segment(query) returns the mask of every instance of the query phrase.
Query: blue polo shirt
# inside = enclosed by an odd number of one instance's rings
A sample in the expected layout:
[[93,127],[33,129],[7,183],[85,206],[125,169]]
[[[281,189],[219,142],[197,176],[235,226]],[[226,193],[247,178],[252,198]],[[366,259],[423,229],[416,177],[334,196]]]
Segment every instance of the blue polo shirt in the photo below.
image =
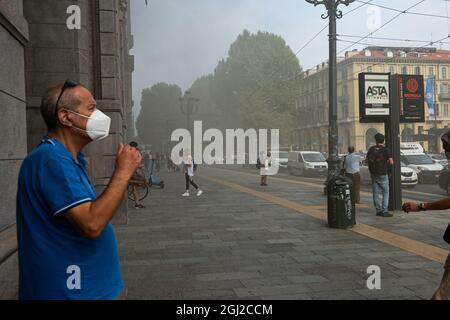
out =
[[44,137],[41,144],[26,157],[20,169],[17,196],[17,224],[19,267],[19,298],[28,300],[33,299],[55,299],[59,300],[72,299],[82,300],[101,299],[115,299],[119,294],[123,287],[120,269],[117,240],[112,226],[109,222],[99,237],[93,240],[82,236],[64,216],[67,211],[76,206],[96,199],[96,194],[88,176],[85,159],[80,152],[76,160],[60,141],[55,138]]

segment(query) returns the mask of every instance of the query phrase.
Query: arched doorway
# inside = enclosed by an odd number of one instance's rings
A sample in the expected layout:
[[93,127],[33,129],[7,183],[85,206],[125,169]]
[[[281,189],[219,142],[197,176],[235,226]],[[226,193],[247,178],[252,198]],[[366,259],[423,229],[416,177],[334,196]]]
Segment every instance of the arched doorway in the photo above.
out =
[[401,138],[402,142],[413,142],[414,140],[414,131],[410,128],[405,128],[402,132],[401,134]]
[[365,136],[365,140],[366,150],[369,150],[372,145],[373,147],[376,143],[375,142],[374,136],[378,133],[378,130],[374,128],[371,128],[367,130]]

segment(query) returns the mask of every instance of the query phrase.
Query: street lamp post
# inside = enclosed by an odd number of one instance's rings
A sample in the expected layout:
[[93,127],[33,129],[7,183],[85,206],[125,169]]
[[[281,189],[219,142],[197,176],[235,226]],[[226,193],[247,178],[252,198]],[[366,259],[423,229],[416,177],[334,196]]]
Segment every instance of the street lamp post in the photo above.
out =
[[356,0],[305,0],[309,3],[314,4],[314,6],[324,4],[327,10],[327,14],[322,14],[322,19],[329,18],[329,115],[328,156],[328,180],[332,177],[338,175],[340,168],[340,161],[338,157],[338,136],[337,113],[337,49],[336,51],[337,43],[336,21],[343,16],[342,11],[338,10],[338,6],[342,4],[347,6]]
[[189,132],[191,132],[190,128],[190,124],[191,120],[190,121],[191,116],[197,112],[197,104],[196,104],[199,100],[199,99],[190,96],[191,92],[190,91],[186,91],[184,95],[184,97],[180,97],[180,110],[182,114],[186,115],[187,122],[186,127]]

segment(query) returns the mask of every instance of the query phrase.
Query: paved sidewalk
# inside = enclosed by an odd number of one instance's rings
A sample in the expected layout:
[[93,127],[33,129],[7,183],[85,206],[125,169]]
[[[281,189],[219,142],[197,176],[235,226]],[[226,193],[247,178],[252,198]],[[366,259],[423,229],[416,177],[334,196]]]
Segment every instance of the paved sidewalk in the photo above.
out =
[[[295,202],[301,203],[305,210],[324,211],[326,202],[318,187],[269,179],[269,186],[265,188],[258,186],[258,177],[242,173],[201,167],[196,181],[205,192],[202,196],[180,197],[184,190],[184,176],[180,173],[162,173],[157,177],[166,181],[166,189],[153,189],[144,202],[146,209],[131,211],[128,225],[116,227],[119,240],[126,299],[429,299],[438,286],[443,270],[440,263],[348,230],[336,230],[328,228],[323,221],[264,199],[222,185],[209,179],[218,179]],[[367,207],[359,207],[357,218],[359,222],[448,250],[440,238],[446,221],[445,213],[433,214],[427,220],[423,215],[397,216],[389,220],[375,217],[371,212],[369,198],[363,197]],[[367,268],[371,265],[377,265],[382,269],[381,290],[368,290],[366,286]]]

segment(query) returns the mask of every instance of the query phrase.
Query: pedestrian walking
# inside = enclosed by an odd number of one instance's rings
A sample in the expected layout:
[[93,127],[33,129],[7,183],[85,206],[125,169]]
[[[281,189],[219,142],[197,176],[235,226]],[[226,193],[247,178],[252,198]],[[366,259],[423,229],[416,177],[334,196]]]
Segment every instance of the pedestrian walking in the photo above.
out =
[[345,156],[343,166],[346,176],[352,179],[354,188],[355,196],[355,201],[358,205],[360,202],[360,186],[361,180],[360,173],[360,169],[362,161],[363,160],[361,156],[355,153],[355,149],[352,145],[348,149],[348,154]]
[[189,149],[185,149],[187,150],[184,150],[183,163],[185,177],[186,189],[185,193],[181,196],[186,197],[190,196],[189,189],[190,185],[192,185],[197,191],[197,196],[200,196],[203,192],[193,180],[195,168],[195,165]]
[[384,135],[378,132],[375,136],[376,145],[371,147],[368,151],[367,156],[368,166],[372,181],[373,197],[373,201],[376,211],[376,216],[389,217],[394,216],[388,212],[389,202],[389,184],[388,167],[394,163],[392,157],[390,150],[384,146],[385,139]]
[[[435,202],[425,203],[416,203],[408,202],[403,204],[403,210],[408,213],[411,212],[415,212],[433,210],[450,210],[450,197]],[[439,287],[431,299],[434,300],[450,300],[450,254],[449,254],[444,265],[444,273]],[[445,134],[441,138],[447,159],[450,159],[450,131]],[[444,238],[445,241],[450,244],[450,223],[445,231]]]
[[[140,196],[139,187],[147,184],[147,177],[148,169],[147,165],[150,165],[150,160],[151,156],[147,152],[143,157],[141,162],[133,175],[130,181],[131,186],[134,200],[134,209],[142,209],[147,208],[140,202]],[[132,144],[142,156],[142,153],[138,146],[136,142],[132,142],[130,145]]]
[[116,299],[123,288],[117,242],[111,220],[121,204],[130,179],[141,162],[141,156],[135,148],[119,144],[116,156],[114,172],[108,185],[98,198],[86,169],[86,160],[81,151],[87,144],[106,138],[109,134],[111,119],[96,108],[96,102],[87,88],[68,79],[64,84],[60,84],[47,90],[41,102],[41,113],[48,130],[41,142],[24,160],[19,173],[16,204],[19,269],[19,299],[30,300],[71,300]]

